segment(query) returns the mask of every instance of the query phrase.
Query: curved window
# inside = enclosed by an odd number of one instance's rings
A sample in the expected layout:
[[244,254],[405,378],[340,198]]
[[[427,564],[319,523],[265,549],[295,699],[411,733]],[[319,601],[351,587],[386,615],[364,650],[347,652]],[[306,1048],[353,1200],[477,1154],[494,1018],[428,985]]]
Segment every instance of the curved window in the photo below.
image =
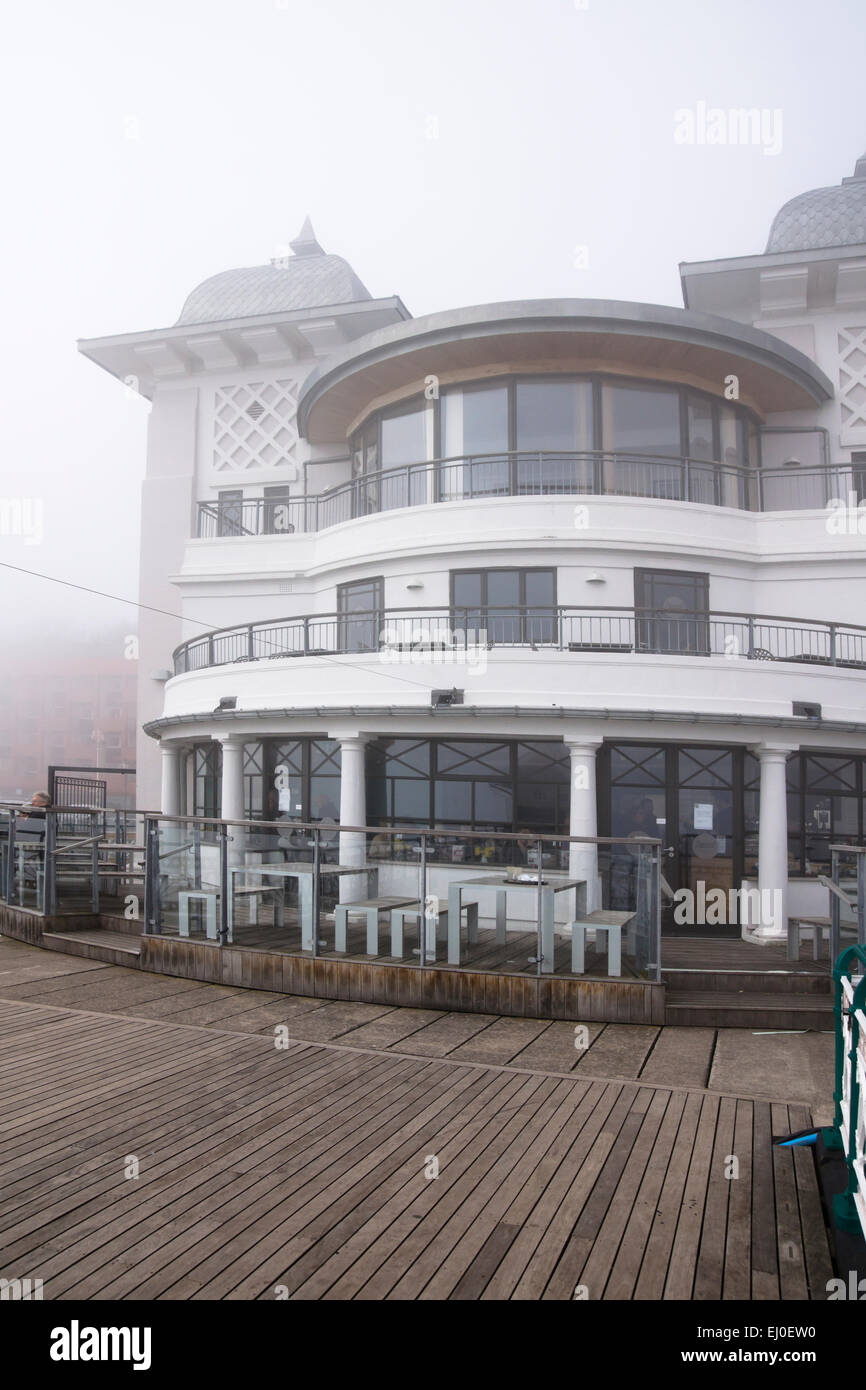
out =
[[446,459],[461,458],[459,463],[445,465],[442,481],[443,495],[448,496],[510,495],[509,448],[509,391],[507,385],[487,388],[464,389],[446,392],[441,399],[443,454]]
[[416,397],[376,413],[351,440],[354,474],[375,475],[363,488],[363,512],[471,497],[589,493],[681,499],[738,507],[749,506],[746,472],[750,464],[750,416],[741,408],[685,386],[608,376],[524,375],[444,387],[437,401]]
[[594,486],[594,461],[591,455],[594,445],[593,389],[589,381],[545,381],[519,380],[515,387],[516,433],[516,449],[521,454],[538,452],[538,458],[519,458],[517,462],[517,490],[521,492],[558,492],[591,491]]

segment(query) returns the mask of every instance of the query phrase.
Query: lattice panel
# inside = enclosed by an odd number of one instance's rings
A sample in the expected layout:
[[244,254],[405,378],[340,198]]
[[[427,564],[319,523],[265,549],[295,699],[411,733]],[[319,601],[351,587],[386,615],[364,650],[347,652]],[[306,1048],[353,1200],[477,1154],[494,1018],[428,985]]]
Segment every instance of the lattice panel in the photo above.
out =
[[297,468],[298,433],[296,423],[298,382],[283,380],[218,387],[215,392],[214,411],[214,467],[217,471],[236,472],[292,464]]
[[847,429],[866,426],[866,326],[838,330],[839,372],[842,425]]

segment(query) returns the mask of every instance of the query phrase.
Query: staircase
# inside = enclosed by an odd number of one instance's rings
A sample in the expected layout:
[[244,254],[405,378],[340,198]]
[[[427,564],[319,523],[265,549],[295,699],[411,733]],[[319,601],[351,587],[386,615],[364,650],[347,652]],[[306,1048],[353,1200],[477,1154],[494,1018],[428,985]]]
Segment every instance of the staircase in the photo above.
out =
[[665,1023],[669,1025],[745,1028],[757,1031],[784,1030],[833,1031],[833,1007],[830,974],[817,968],[814,972],[801,969],[783,970],[662,969],[662,977],[666,986]]

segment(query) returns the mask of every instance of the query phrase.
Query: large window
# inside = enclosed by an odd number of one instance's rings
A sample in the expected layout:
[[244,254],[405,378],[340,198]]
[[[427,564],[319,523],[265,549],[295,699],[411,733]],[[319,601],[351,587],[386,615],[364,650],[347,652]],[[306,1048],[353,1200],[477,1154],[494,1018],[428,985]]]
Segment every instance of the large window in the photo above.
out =
[[340,636],[339,649],[345,653],[378,651],[383,624],[383,578],[378,578],[339,585],[337,589]]
[[602,390],[604,447],[607,451],[626,456],[612,460],[608,466],[608,487],[614,492],[629,495],[646,495],[675,499],[683,497],[683,472],[679,462],[667,462],[662,460],[678,460],[684,453],[682,434],[680,391],[676,388],[660,388],[605,383]]
[[446,858],[477,852],[489,859],[494,853],[508,855],[509,851],[480,843],[471,850],[446,833],[465,830],[567,835],[569,820],[570,766],[568,753],[562,742],[526,741],[381,739],[368,750],[367,778],[368,820],[373,824],[433,827],[440,835],[430,850]]
[[636,646],[638,650],[663,653],[704,654],[709,653],[709,577],[706,573],[635,569]]
[[380,470],[379,476],[365,484],[366,510],[388,510],[422,503],[427,500],[429,470],[423,465],[434,453],[433,430],[435,419],[431,405],[422,398],[418,398],[380,413],[378,439],[373,441],[368,431],[364,457],[364,471]]
[[[750,416],[740,407],[687,387],[596,375],[584,377],[525,375],[444,387],[438,400],[413,399],[376,413],[351,440],[355,476],[382,470],[381,481],[366,485],[361,509],[376,510],[434,500],[494,495],[601,492],[688,499],[732,506],[747,506],[746,484],[741,471],[749,465]],[[443,460],[433,477],[427,463],[436,458]]]
[[220,812],[221,745],[217,742],[195,745],[193,750],[194,782],[194,815],[209,818],[218,818]]
[[509,391],[506,385],[447,391],[441,399],[443,452],[446,459],[460,458],[464,461],[455,468],[447,465],[442,488],[446,496],[457,495],[477,496],[495,494],[508,494],[510,490],[509,443]]
[[584,381],[526,380],[516,382],[516,448],[519,452],[538,451],[539,458],[517,458],[517,492],[591,492],[595,484],[595,464],[590,452],[594,442],[593,392],[591,383]]
[[789,849],[789,872],[812,876],[829,873],[831,861],[830,844],[863,843],[866,830],[866,759],[858,756],[832,755],[814,752],[794,754],[787,763]]
[[471,634],[477,642],[480,634],[486,633],[486,641],[498,644],[552,643],[557,640],[556,601],[556,571],[551,569],[489,569],[452,572],[452,621],[455,629]]
[[340,792],[340,748],[338,740],[299,738],[284,740],[270,739],[244,745],[245,808],[248,818],[269,820],[288,819],[300,821],[339,820]]

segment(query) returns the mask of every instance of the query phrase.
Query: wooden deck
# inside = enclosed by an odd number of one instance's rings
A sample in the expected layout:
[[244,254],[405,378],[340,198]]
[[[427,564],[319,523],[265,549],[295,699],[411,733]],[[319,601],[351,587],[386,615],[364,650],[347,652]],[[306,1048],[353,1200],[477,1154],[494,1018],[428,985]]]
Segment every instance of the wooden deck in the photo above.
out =
[[[597,1299],[823,1299],[832,1272],[810,1151],[773,1148],[770,1137],[811,1124],[809,1108],[763,1071],[767,1099],[707,1087],[719,1041],[714,1032],[588,1024],[589,1048],[575,1052],[573,1024],[293,998],[152,975],[0,939],[0,1275],[43,1278],[45,1299],[301,1299],[572,1300],[578,1287]],[[739,1157],[739,1179],[729,1181],[724,1166],[730,1153]],[[288,1048],[274,1046],[277,1025],[287,1026]],[[139,1176],[124,1176],[131,1154],[138,1159]]]

